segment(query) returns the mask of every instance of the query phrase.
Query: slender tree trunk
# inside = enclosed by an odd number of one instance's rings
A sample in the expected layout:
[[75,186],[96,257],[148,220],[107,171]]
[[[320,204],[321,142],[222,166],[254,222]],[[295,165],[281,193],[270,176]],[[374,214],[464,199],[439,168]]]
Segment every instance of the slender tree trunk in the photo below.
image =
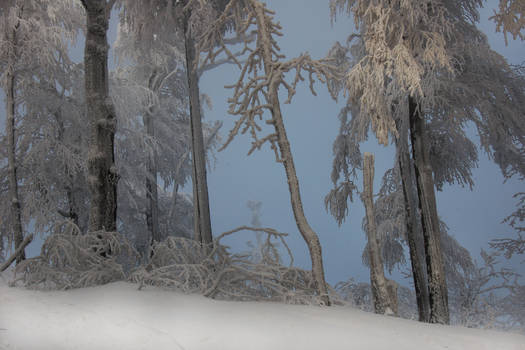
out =
[[361,196],[366,211],[367,225],[367,232],[369,253],[370,273],[371,288],[374,301],[374,307],[375,313],[382,314],[397,314],[397,295],[391,295],[387,289],[388,283],[384,275],[384,268],[381,256],[380,242],[377,236],[377,231],[375,219],[373,195],[374,165],[374,155],[365,152],[363,163],[363,192]]
[[279,72],[271,72],[273,66],[271,41],[270,36],[265,26],[263,4],[256,2],[255,9],[260,38],[257,39],[262,43],[263,49],[263,60],[265,72],[271,80],[268,87],[268,92],[267,96],[268,102],[272,107],[272,119],[271,123],[274,127],[281,156],[281,161],[285,169],[290,193],[292,207],[296,223],[299,230],[309,249],[311,260],[313,277],[316,283],[319,295],[322,303],[328,306],[330,303],[327,286],[325,279],[324,272],[321,246],[317,235],[310,226],[305,216],[303,208],[298,180],[291,150],[284,124],[279,101],[278,90],[280,82]]
[[326,283],[324,273],[322,254],[321,246],[317,235],[310,226],[305,216],[302,203],[299,184],[289,142],[287,136],[283,121],[278,98],[277,87],[270,90],[270,98],[273,109],[273,113],[274,125],[278,140],[278,144],[286,174],[289,188],[292,208],[297,226],[308,247],[312,265],[312,272],[321,300],[325,305],[329,306],[330,302]]
[[[76,203],[73,188],[75,182],[73,176],[70,172],[67,164],[65,164],[64,175],[67,180],[67,184],[65,185],[66,197],[68,205],[68,211],[64,212],[59,209],[58,212],[63,216],[72,220],[74,224],[78,227],[80,227],[79,224],[78,207]],[[58,127],[58,133],[57,138],[58,142],[64,144],[64,140],[65,128],[62,116],[62,112],[60,110],[54,114]]]
[[[154,242],[162,242],[159,226],[158,190],[157,173],[157,153],[154,147],[149,155],[148,153],[147,165],[146,188],[146,193],[148,204],[146,212],[146,223],[151,239],[151,245]],[[155,126],[154,122],[155,114],[155,107],[150,108],[152,109],[147,110],[143,119],[148,137],[153,140],[155,137]],[[153,73],[148,84],[151,90],[156,91],[156,87],[154,84],[156,73]]]
[[[19,248],[24,240],[21,218],[21,205],[19,196],[16,157],[15,117],[15,69],[17,41],[17,31],[20,23],[18,22],[12,29],[8,27],[7,32],[7,38],[11,45],[11,49],[8,55],[8,61],[6,73],[6,130],[7,142],[8,164],[9,190],[11,203],[11,212],[13,235],[15,246],[15,250]],[[25,252],[22,248],[16,258],[17,264],[25,259]]]
[[177,164],[175,172],[175,178],[173,186],[172,195],[172,204],[169,216],[169,227],[174,227],[177,219],[175,216],[176,214],[178,191],[180,186],[179,182],[181,170],[184,165],[190,154],[189,150],[182,155]]
[[[148,207],[146,211],[146,221],[149,232],[151,236],[151,243],[155,242],[160,242],[162,239],[160,232],[159,225],[158,193],[157,172],[156,157],[156,153],[154,149],[152,154],[148,154],[147,166],[146,189],[147,193]],[[144,119],[147,135],[152,138],[154,137],[154,119],[152,114],[148,113]]]
[[418,308],[419,322],[430,322],[430,310],[427,281],[425,271],[426,267],[423,240],[421,236],[420,224],[417,219],[417,194],[415,191],[415,180],[412,172],[413,170],[410,159],[407,128],[398,128],[399,138],[396,142],[398,160],[402,185],[405,209],[406,225],[406,233],[410,256],[411,266],[415,289]]
[[414,98],[410,97],[409,102],[410,125],[412,145],[420,210],[426,258],[430,307],[430,323],[449,324],[448,295],[444,271],[443,260],[441,251],[439,221],[435,196],[433,176],[431,167],[428,147],[425,141],[425,122],[421,111]]
[[87,26],[84,57],[85,73],[85,85],[87,112],[90,126],[90,132],[88,158],[88,181],[91,198],[88,231],[92,232],[101,230],[116,231],[117,195],[117,185],[118,177],[115,164],[114,153],[114,139],[116,128],[116,119],[113,105],[108,92],[108,67],[107,63],[108,53],[107,33],[112,1],[108,2],[99,0],[82,0],[87,16]]
[[201,112],[198,75],[194,65],[196,57],[195,44],[190,23],[190,12],[188,12],[184,19],[185,47],[186,55],[187,75],[189,91],[190,111],[192,146],[193,178],[194,229],[195,239],[206,245],[212,244],[212,235],[210,215],[206,168],[206,161],[201,116]]
[[169,228],[174,227],[174,226],[176,222],[175,215],[176,215],[177,199],[178,195],[179,185],[176,181],[173,186],[172,195],[172,202],[169,216],[168,221],[169,219]]

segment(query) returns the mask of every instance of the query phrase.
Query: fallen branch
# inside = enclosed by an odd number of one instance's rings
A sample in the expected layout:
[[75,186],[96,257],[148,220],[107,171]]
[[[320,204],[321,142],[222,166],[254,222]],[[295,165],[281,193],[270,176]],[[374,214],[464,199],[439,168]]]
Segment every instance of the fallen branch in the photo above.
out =
[[30,234],[24,239],[22,243],[15,251],[7,260],[4,264],[2,264],[0,268],[0,272],[2,272],[7,269],[21,252],[32,240],[33,238],[33,234]]

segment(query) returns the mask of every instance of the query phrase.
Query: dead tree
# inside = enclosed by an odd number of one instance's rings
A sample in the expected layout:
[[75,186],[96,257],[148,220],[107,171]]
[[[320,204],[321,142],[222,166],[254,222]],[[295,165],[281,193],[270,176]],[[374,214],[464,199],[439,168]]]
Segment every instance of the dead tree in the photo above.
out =
[[[210,27],[203,36],[198,45],[199,51],[206,53],[202,64],[212,63],[219,54],[224,53],[237,64],[241,70],[240,76],[236,84],[228,87],[234,89],[233,97],[229,99],[230,106],[229,113],[239,117],[225,144],[221,149],[225,148],[241,130],[243,134],[249,131],[254,141],[248,155],[256,149],[260,149],[263,144],[269,143],[276,156],[276,161],[284,165],[290,194],[291,204],[297,226],[309,249],[313,275],[322,305],[330,305],[324,273],[321,248],[318,236],[310,226],[304,213],[296,171],[289,141],[283,121],[278,91],[280,86],[284,86],[288,93],[288,100],[284,103],[289,103],[294,95],[297,83],[303,79],[302,73],[306,72],[309,76],[311,92],[315,95],[313,85],[315,77],[329,87],[332,97],[336,98],[332,83],[339,80],[339,75],[329,59],[315,61],[307,54],[285,62],[274,37],[282,35],[280,25],[273,21],[274,13],[258,0],[231,0],[226,6],[222,15]],[[222,30],[227,25],[236,29],[237,36],[244,39],[244,51],[247,59],[241,63],[228,49],[223,39]],[[273,128],[273,132],[261,138],[257,135],[262,129],[257,120],[263,120],[266,111],[271,116],[264,121]],[[290,83],[285,81],[284,74],[295,70],[295,79]],[[250,47],[249,36],[253,29],[257,36],[255,47]]]
[[363,190],[361,197],[366,210],[368,247],[370,270],[370,277],[375,313],[392,315],[397,313],[397,291],[391,281],[387,280],[384,274],[384,268],[381,256],[381,247],[377,233],[374,208],[373,191],[374,167],[374,158],[373,154],[365,152],[363,160]]

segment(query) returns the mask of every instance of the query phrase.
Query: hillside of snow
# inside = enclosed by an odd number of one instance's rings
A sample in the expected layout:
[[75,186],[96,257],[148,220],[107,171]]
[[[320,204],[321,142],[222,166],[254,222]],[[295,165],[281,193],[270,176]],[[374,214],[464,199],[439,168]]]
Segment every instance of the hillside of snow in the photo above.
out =
[[346,307],[329,307],[301,306],[262,302],[232,302],[212,300],[196,295],[188,295],[147,287],[139,291],[137,285],[120,282],[97,287],[65,291],[42,292],[8,287],[5,275],[0,280],[0,350],[93,350],[117,349],[128,350],[148,349],[223,350],[240,350],[299,349],[303,350],[344,349],[419,349],[525,350],[525,336],[509,333],[427,324],[392,317],[375,315]]

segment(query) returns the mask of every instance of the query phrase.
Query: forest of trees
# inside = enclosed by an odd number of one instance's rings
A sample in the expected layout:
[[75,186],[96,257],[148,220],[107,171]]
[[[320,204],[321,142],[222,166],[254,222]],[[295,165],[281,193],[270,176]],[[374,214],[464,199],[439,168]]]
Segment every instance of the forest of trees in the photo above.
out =
[[[525,287],[518,272],[501,266],[501,259],[525,254],[525,192],[516,192],[517,208],[504,219],[516,235],[491,241],[489,251],[481,251],[481,266],[447,231],[447,224],[440,217],[436,194],[446,184],[473,187],[472,169],[477,166],[479,150],[497,165],[505,179],[525,180],[525,67],[513,65],[489,46],[486,35],[477,27],[483,0],[330,0],[327,6],[332,21],[351,15],[356,28],[348,28],[348,39],[344,44],[336,42],[323,59],[313,59],[307,52],[289,60],[281,52],[278,41],[286,32],[265,2],[256,0],[5,0],[0,3],[0,84],[5,97],[5,128],[0,135],[0,270],[16,264],[14,284],[47,289],[78,288],[120,280],[172,288],[219,298],[309,303],[327,306],[349,303],[366,310],[428,322],[525,331]],[[368,239],[362,260],[370,269],[370,284],[345,281],[332,287],[326,282],[321,243],[304,210],[294,154],[299,154],[287,134],[285,104],[290,104],[303,81],[316,96],[315,86],[325,88],[334,100],[343,98],[339,132],[333,143],[332,189],[325,197],[326,209],[341,226],[359,193],[367,211],[362,225]],[[259,223],[260,204],[249,202],[253,215],[252,226],[242,226],[223,233],[212,232],[207,174],[213,155],[247,132],[252,141],[248,154],[269,147],[283,168],[296,227],[308,249],[311,271],[295,267],[285,234]],[[213,124],[202,119],[209,98],[199,89],[200,76],[226,63],[237,68],[234,85],[227,86],[229,113],[236,121],[225,140],[221,140],[221,122]],[[491,20],[507,41],[525,41],[525,3],[520,0],[501,0]],[[395,154],[378,191],[374,192],[374,154],[361,152],[360,145],[374,135],[380,144],[394,146]],[[241,231],[255,232],[258,240],[250,254],[234,253],[222,240]],[[409,257],[412,288],[402,286],[384,275],[406,261]],[[112,48],[117,59],[113,69],[108,66],[108,33],[111,16],[118,16],[118,34]],[[28,258],[24,252],[36,235],[44,240],[40,255]],[[84,43],[83,63],[72,60],[71,49],[81,38]],[[191,180],[193,196],[180,191]],[[472,126],[480,140],[470,139]]]

